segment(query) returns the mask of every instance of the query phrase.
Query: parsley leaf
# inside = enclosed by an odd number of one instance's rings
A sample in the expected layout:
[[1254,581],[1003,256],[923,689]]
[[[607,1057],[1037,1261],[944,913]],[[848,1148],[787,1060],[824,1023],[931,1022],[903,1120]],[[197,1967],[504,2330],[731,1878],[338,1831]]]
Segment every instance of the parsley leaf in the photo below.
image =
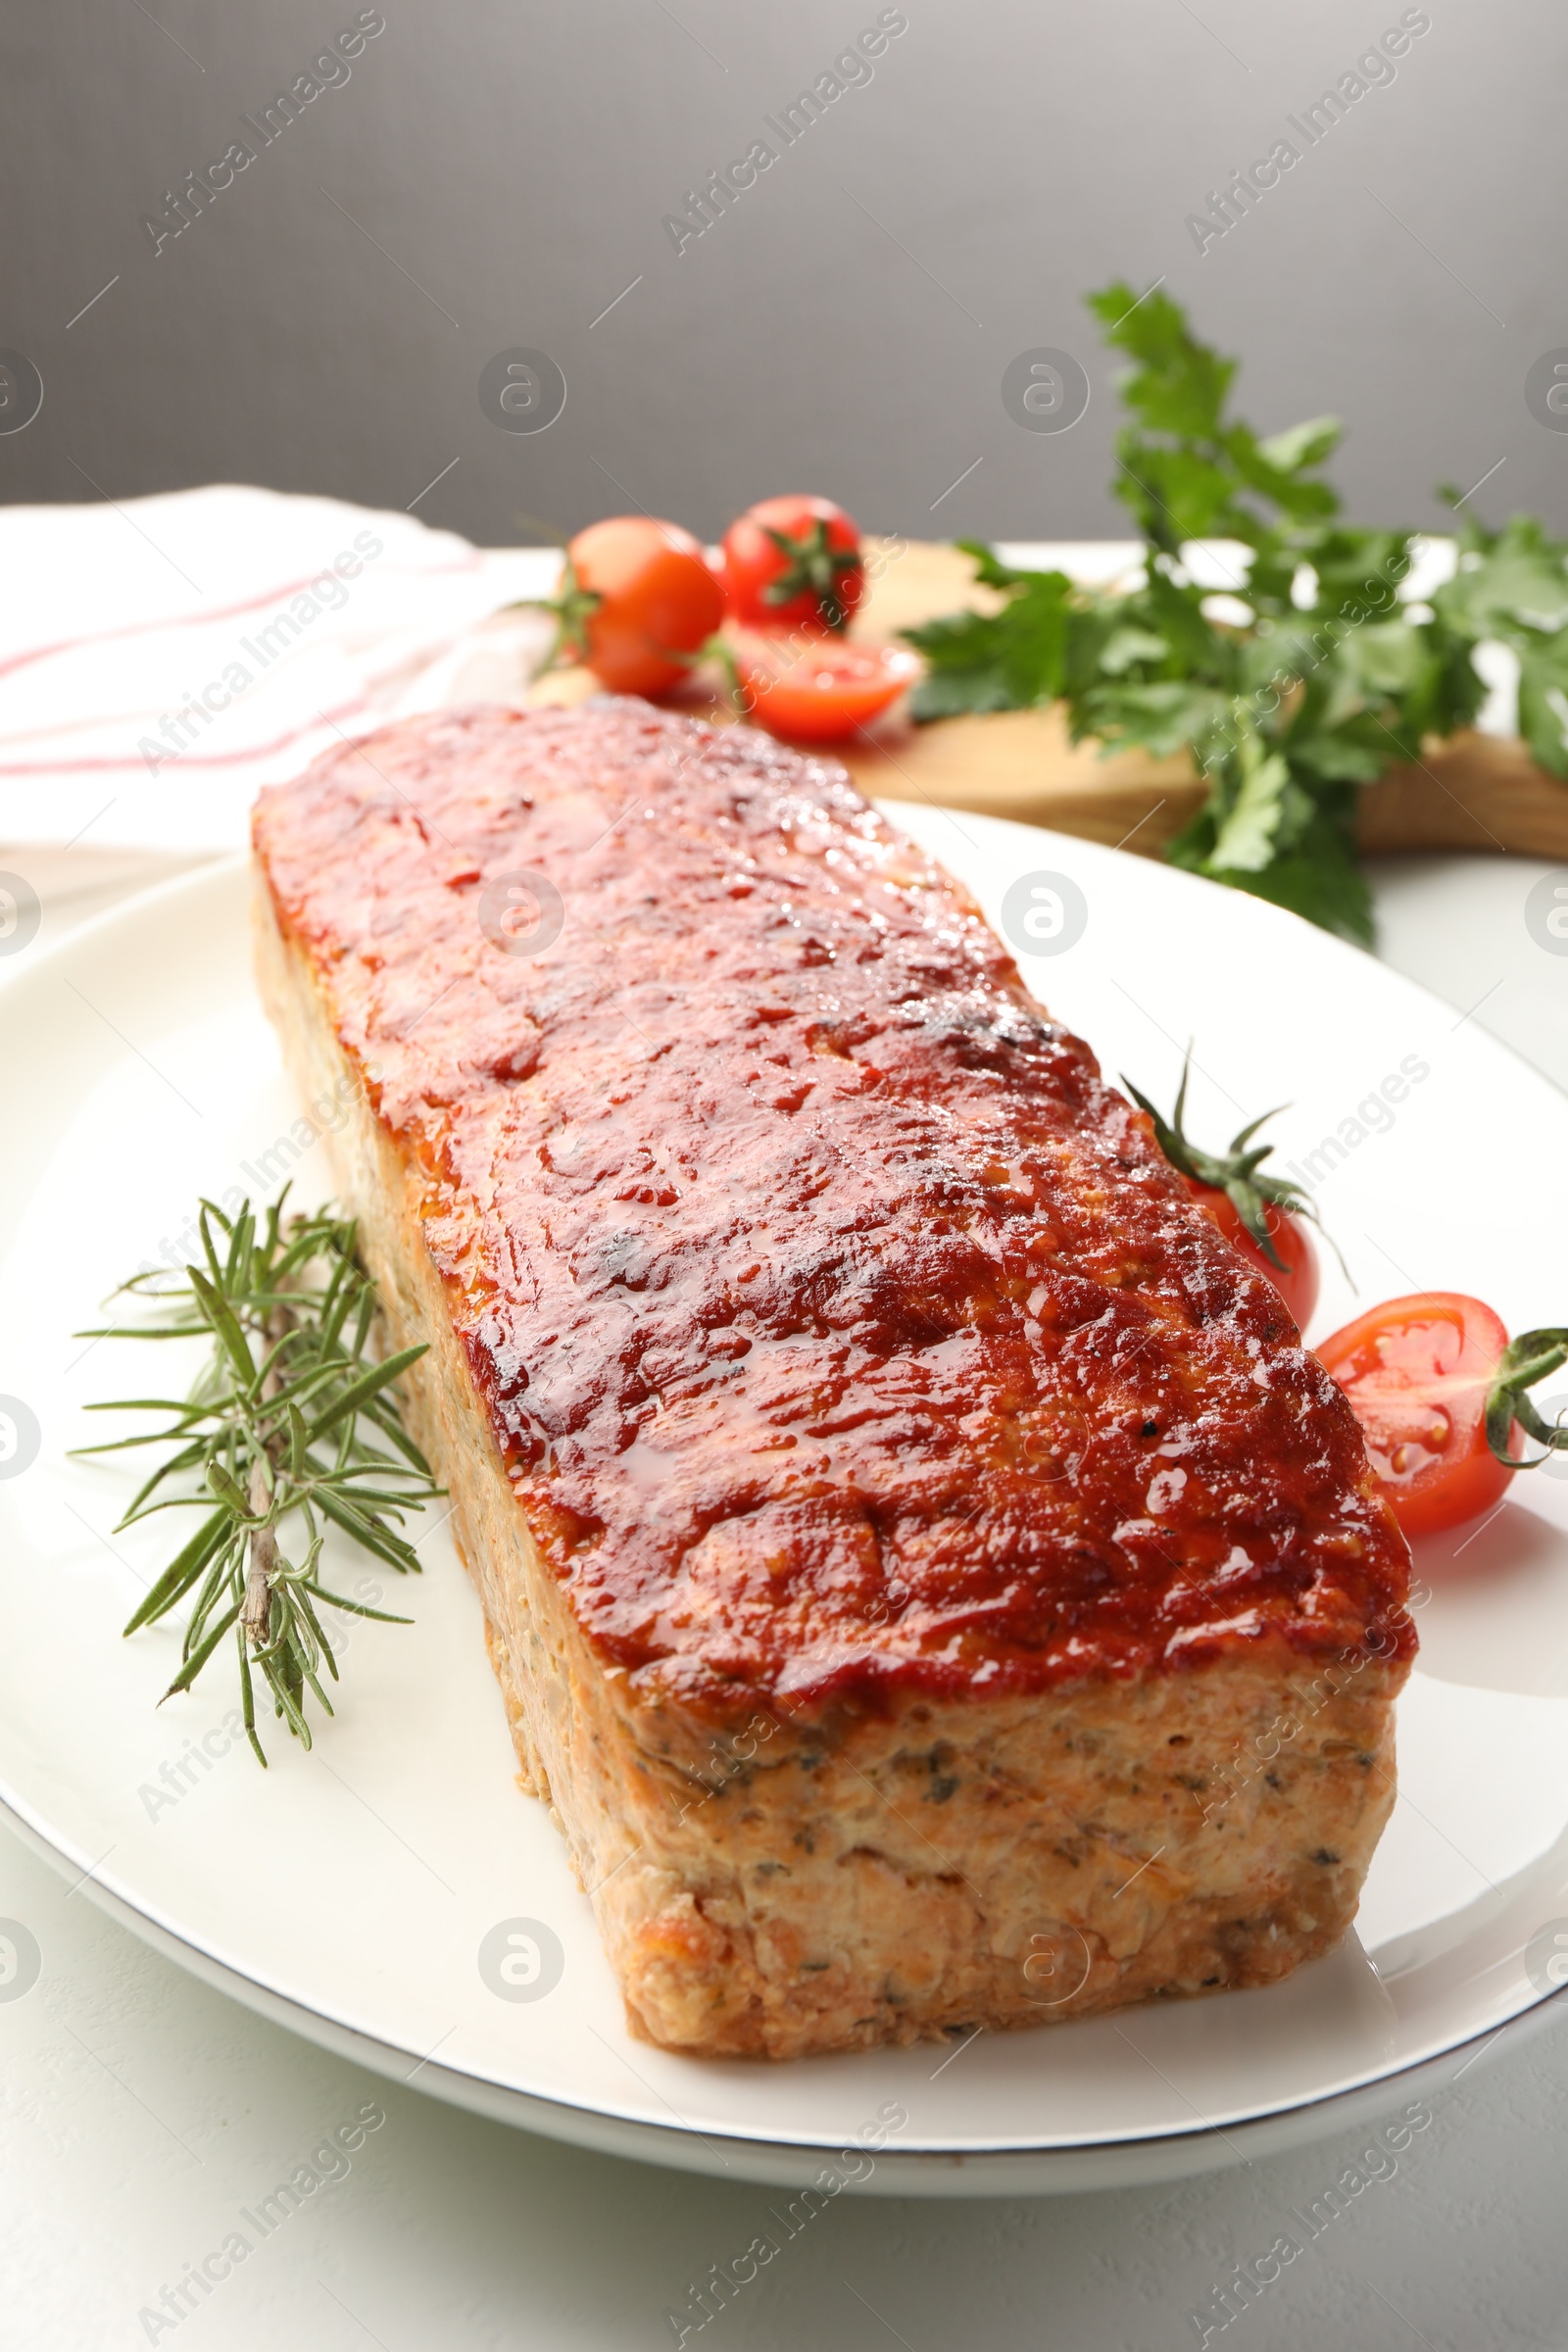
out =
[[[1461,521],[1454,577],[1418,606],[1403,591],[1417,553],[1417,533],[1350,525],[1319,472],[1340,439],[1336,419],[1317,417],[1261,439],[1228,409],[1238,364],[1196,340],[1179,306],[1158,290],[1140,300],[1120,282],[1088,297],[1110,345],[1128,356],[1113,491],[1131,511],[1146,548],[1143,582],[1122,595],[1074,585],[1060,572],[1008,567],[978,542],[957,543],[975,560],[977,580],[1006,599],[996,613],[959,612],[905,633],[928,663],[911,705],[916,720],[1062,701],[1072,738],[1167,757],[1187,750],[1208,786],[1205,804],[1169,849],[1173,862],[1291,907],[1320,925],[1370,945],[1371,899],[1355,856],[1356,789],[1474,719],[1487,690],[1472,657],[1484,640],[1505,644],[1520,662],[1519,728],[1540,765],[1568,780],[1568,548],[1527,517],[1492,532],[1470,517]],[[1230,542],[1240,550],[1232,594],[1220,600],[1188,576],[1183,552],[1194,539]]]

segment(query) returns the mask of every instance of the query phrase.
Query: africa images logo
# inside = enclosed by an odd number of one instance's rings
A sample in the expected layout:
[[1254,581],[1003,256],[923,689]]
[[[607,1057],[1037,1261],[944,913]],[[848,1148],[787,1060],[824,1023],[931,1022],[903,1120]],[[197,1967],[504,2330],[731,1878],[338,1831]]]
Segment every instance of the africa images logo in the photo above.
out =
[[873,26],[864,30],[790,103],[762,119],[767,135],[752,139],[744,154],[719,171],[710,171],[700,186],[689,189],[681,200],[684,210],[664,215],[662,225],[678,255],[712,226],[788,148],[796,144],[847,91],[867,85],[875,74],[871,60],[884,56],[890,41],[907,30],[909,19],[900,8],[883,9]]
[[1396,27],[1392,27],[1310,104],[1286,119],[1291,135],[1276,138],[1266,155],[1253,161],[1245,172],[1233,169],[1225,185],[1207,192],[1207,213],[1189,213],[1185,224],[1200,254],[1235,227],[1308,151],[1318,145],[1371,89],[1387,86],[1396,78],[1396,60],[1405,57],[1413,41],[1432,29],[1432,18],[1421,8],[1406,8]]
[[1067,952],[1082,938],[1088,923],[1089,908],[1084,893],[1069,875],[1042,869],[1018,877],[1007,889],[1001,906],[1002,930],[1016,954],[1023,956],[1054,956]]
[[318,97],[351,79],[350,59],[358,59],[368,41],[386,30],[386,19],[374,8],[361,11],[350,28],[339,33],[312,62],[311,70],[299,74],[267,105],[239,118],[247,136],[232,139],[221,157],[199,170],[187,170],[179,183],[165,190],[159,212],[141,217],[140,224],[156,259],[172,238],[182,235],[257,158],[263,149],[273,145]]

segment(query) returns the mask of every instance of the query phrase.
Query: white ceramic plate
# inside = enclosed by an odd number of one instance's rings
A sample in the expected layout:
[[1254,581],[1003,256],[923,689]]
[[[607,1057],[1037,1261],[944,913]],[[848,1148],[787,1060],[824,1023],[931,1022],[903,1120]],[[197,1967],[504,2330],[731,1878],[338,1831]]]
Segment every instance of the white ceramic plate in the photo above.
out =
[[[71,1338],[129,1268],[187,1253],[178,1231],[199,1192],[272,1191],[299,1114],[248,979],[244,874],[234,863],[148,895],[43,954],[19,957],[0,994],[7,1141],[0,1162],[0,1399],[24,1438],[0,1481],[0,1797],[23,1832],[127,1923],[197,1972],[298,2030],[458,2101],[579,2142],[742,2179],[806,2180],[891,2105],[906,2116],[861,2184],[898,2193],[997,2193],[1168,2177],[1295,2140],[1408,2097],[1440,2062],[1536,2005],[1560,1978],[1568,1936],[1568,1483],[1523,1479],[1493,1523],[1423,1557],[1422,1662],[1400,1705],[1400,1801],[1367,1882],[1357,1938],[1278,1987],[938,2048],[770,2065],[681,2060],[630,2039],[590,1915],[543,1807],[520,1794],[474,1596],[433,1513],[410,1586],[369,1565],[415,1629],[362,1625],[351,1639],[339,1712],[309,1758],[274,1731],[267,1775],[230,1741],[228,1675],[155,1713],[178,1642],[172,1629],[119,1635],[173,1523],[114,1536],[129,1473],[65,1458],[89,1434],[82,1405],[169,1380],[163,1353]],[[1541,1177],[1568,1163],[1568,1100],[1454,1012],[1369,958],[1264,906],[1124,855],[1012,824],[906,807],[892,812],[972,886],[995,920],[1009,883],[1045,868],[1077,884],[1088,919],[1074,946],[1024,964],[1039,995],[1157,1100],[1172,1097],[1185,1039],[1199,1041],[1191,1124],[1206,1140],[1279,1101],[1282,1161],[1343,1139],[1319,1200],[1366,1300],[1426,1286],[1477,1292],[1517,1330],[1568,1306],[1563,1250],[1539,1214]],[[540,1922],[562,1949],[560,1981],[517,2000],[480,1955]],[[310,1146],[292,1165],[305,1198],[329,1192],[325,1148]],[[1342,1321],[1353,1298],[1330,1263],[1317,1332]]]

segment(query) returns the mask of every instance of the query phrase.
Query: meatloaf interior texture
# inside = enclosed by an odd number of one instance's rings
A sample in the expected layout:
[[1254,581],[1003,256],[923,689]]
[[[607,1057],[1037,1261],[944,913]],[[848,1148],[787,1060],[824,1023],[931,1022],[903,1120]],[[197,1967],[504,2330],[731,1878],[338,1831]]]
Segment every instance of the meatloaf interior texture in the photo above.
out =
[[1270,1982],[1341,1938],[1394,1794],[1393,1703],[1412,1657],[1405,1544],[1373,1483],[1354,1418],[1273,1293],[1201,1214],[1087,1048],[1037,1005],[967,894],[862,801],[833,762],[618,699],[566,710],[452,712],[394,725],[263,795],[255,816],[262,985],[302,1087],[354,1092],[338,1168],[397,1342],[431,1343],[411,1380],[416,1423],[447,1482],[526,1783],[555,1809],[639,2033],[672,2050],[781,2057],[1071,2018],[1142,1999]]

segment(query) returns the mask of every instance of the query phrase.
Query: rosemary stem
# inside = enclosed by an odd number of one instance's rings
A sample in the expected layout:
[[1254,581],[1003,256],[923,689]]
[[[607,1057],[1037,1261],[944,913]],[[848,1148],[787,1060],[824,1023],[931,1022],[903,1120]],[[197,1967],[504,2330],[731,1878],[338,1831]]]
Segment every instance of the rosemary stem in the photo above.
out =
[[[249,1544],[249,1562],[241,1618],[242,1631],[254,1649],[265,1645],[270,1631],[272,1583],[278,1564],[278,1548],[274,1529],[269,1524],[254,1529]],[[251,1468],[248,1498],[252,1516],[260,1518],[270,1512],[272,1496],[272,1475],[280,1448],[275,1437],[259,1448]],[[268,1344],[273,1348],[293,1326],[294,1318],[280,1303],[266,1320],[265,1333]],[[279,1358],[273,1358],[261,1383],[261,1400],[265,1406],[280,1387]]]
[[[241,1619],[242,1629],[255,1648],[267,1642],[270,1623],[272,1579],[279,1559],[275,1533],[269,1524],[252,1531],[249,1546],[249,1562]],[[271,1500],[265,1456],[259,1453],[251,1468],[248,1498],[252,1514],[259,1516],[268,1510]]]

